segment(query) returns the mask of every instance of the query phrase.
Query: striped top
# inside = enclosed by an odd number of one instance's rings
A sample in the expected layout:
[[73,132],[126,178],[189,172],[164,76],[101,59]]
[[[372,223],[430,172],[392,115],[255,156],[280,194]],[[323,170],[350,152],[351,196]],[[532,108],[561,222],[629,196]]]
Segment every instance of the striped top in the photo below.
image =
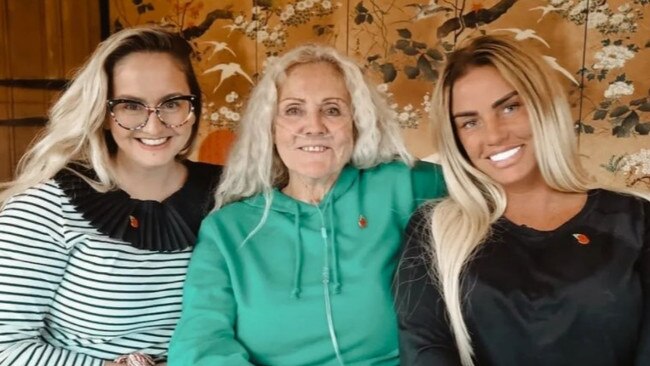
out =
[[56,182],[51,180],[12,198],[0,213],[0,365],[97,366],[120,355],[138,351],[157,357],[166,357],[169,340],[180,316],[182,290],[191,249],[166,253],[142,250],[98,232],[82,217]]

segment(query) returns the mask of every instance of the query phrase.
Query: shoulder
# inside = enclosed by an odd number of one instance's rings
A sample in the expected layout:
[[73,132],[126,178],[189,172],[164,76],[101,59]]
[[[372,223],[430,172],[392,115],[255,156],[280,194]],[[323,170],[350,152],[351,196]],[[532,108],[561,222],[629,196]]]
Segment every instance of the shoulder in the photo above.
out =
[[443,176],[442,169],[440,165],[420,160],[416,162],[412,170],[412,175],[415,183],[421,185],[423,184],[429,187],[433,186],[441,196],[442,195],[446,194],[446,187]]
[[61,189],[59,185],[55,180],[52,179],[31,187],[22,192],[15,195],[8,200],[5,209],[22,205],[35,206],[46,208],[61,207],[66,197],[65,192]]
[[444,181],[441,167],[439,165],[423,161],[417,161],[412,167],[402,162],[396,161],[394,162],[384,163],[370,169],[364,170],[364,176],[373,180],[379,181],[386,186],[395,186],[412,193],[417,199],[425,199],[441,197],[447,195],[446,185]]
[[597,210],[608,213],[623,212],[627,212],[631,213],[640,210],[645,211],[646,216],[650,207],[650,201],[640,196],[629,193],[603,189],[595,189],[588,192],[589,200],[593,200]]
[[67,221],[69,220],[69,215],[73,212],[71,208],[64,206],[68,201],[64,193],[53,180],[51,180],[32,187],[10,198],[0,213],[0,225],[12,228],[4,233],[8,235],[13,235],[19,233],[25,237],[35,238],[39,235],[43,236],[60,238]]
[[206,218],[207,221],[217,222],[226,221],[232,221],[234,217],[238,221],[248,221],[249,218],[254,217],[259,221],[261,215],[264,210],[265,205],[265,201],[262,194],[257,194],[250,197],[242,199],[242,200],[229,203],[209,214]]
[[383,163],[371,168],[365,170],[366,172],[384,176],[393,175],[400,176],[404,175],[421,176],[430,179],[437,179],[442,180],[442,170],[440,165],[424,161],[418,160],[412,167],[403,162],[397,161],[387,163]]

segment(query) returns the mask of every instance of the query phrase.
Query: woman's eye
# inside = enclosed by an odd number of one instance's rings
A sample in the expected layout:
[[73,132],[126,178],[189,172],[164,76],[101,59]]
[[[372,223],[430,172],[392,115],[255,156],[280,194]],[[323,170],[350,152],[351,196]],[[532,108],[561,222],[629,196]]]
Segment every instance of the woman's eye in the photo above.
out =
[[172,110],[178,108],[179,104],[179,102],[177,101],[167,101],[162,103],[161,108],[167,110]]
[[294,116],[299,115],[301,114],[301,110],[297,107],[290,107],[285,109],[284,114],[288,116]]
[[459,124],[462,129],[469,129],[475,127],[477,124],[477,120],[467,120],[463,121]]
[[342,114],[340,108],[336,107],[326,107],[324,110],[324,114],[327,116],[339,116]]
[[122,105],[122,109],[130,111],[137,111],[142,109],[144,107],[138,103],[134,102],[123,102]]
[[519,109],[520,105],[521,107],[520,103],[513,103],[506,105],[504,108],[504,112],[507,113],[511,113]]

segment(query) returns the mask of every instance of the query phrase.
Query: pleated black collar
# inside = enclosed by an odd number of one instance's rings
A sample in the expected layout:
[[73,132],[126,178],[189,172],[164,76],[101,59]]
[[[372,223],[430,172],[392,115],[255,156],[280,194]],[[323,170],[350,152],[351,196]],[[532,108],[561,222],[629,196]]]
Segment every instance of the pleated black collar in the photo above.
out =
[[[127,242],[138,249],[160,252],[169,252],[183,250],[194,245],[201,221],[213,206],[214,202],[213,194],[221,172],[221,167],[209,164],[184,161],[189,172],[185,184],[177,191],[161,202],[150,200],[140,200],[131,198],[127,193],[119,189],[103,193],[98,192],[84,180],[66,168],[56,174],[55,179],[77,209],[99,232],[112,238]],[[94,171],[74,166],[69,167],[92,179],[96,178]]]

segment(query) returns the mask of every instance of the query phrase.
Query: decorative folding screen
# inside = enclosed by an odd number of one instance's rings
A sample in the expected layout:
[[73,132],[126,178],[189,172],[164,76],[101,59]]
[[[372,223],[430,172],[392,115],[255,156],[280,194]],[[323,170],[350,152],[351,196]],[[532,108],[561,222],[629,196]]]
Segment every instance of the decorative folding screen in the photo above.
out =
[[381,90],[388,94],[411,151],[421,158],[433,154],[428,131],[427,115],[430,93],[446,55],[460,39],[480,33],[504,32],[512,34],[518,39],[536,45],[562,76],[569,94],[580,135],[580,150],[587,170],[604,183],[650,188],[650,0],[428,0],[353,0],[242,1],[230,0],[209,1],[193,0],[112,0],[110,17],[113,29],[151,22],[177,29],[194,45],[198,70],[205,95],[201,146],[197,153],[200,160],[222,162],[240,117],[247,94],[269,58],[305,41],[331,44],[357,59]]

